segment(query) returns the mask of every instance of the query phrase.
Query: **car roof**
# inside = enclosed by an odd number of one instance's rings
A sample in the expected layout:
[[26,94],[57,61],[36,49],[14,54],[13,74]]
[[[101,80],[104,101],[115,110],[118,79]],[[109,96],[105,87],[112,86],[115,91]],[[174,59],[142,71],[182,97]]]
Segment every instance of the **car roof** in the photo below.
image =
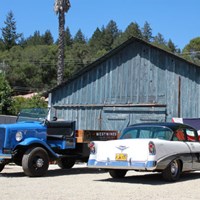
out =
[[195,128],[189,125],[180,123],[168,122],[158,122],[154,123],[141,123],[130,125],[126,128],[129,128],[134,127],[149,126],[156,126],[167,127],[173,130],[175,130],[179,128],[191,128],[196,130]]

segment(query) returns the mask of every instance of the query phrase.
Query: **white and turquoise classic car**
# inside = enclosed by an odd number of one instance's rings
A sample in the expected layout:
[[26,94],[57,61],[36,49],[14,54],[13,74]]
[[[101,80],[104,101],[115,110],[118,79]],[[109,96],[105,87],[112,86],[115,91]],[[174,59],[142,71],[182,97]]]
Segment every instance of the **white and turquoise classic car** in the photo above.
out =
[[88,162],[88,167],[91,168],[107,169],[112,178],[123,178],[126,174],[128,170],[155,172],[161,172],[165,180],[170,181],[177,181],[179,178],[182,172],[200,170],[200,137],[197,132],[196,129],[188,125],[179,123],[144,123],[142,124],[137,124],[129,126],[124,129],[118,140],[104,141],[94,141],[89,144],[90,152],[90,156]]

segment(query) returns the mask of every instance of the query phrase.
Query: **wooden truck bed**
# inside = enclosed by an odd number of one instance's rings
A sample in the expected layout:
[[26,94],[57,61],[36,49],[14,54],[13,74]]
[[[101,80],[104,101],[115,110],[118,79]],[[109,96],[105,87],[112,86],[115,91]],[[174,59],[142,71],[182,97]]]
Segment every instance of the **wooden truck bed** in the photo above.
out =
[[87,143],[91,141],[99,141],[114,140],[118,138],[118,131],[112,130],[76,130],[76,142],[79,143]]

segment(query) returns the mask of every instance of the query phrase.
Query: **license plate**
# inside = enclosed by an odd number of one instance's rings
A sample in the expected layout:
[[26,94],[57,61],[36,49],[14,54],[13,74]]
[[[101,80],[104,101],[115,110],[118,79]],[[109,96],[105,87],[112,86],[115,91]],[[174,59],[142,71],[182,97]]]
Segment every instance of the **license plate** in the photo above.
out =
[[116,154],[115,159],[115,160],[120,161],[127,161],[127,154],[120,153]]

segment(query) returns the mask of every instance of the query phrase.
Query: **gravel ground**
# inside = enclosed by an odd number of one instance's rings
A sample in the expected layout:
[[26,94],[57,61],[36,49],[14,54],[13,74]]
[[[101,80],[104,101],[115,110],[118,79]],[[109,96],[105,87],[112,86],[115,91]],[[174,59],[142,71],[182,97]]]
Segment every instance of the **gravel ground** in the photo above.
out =
[[50,165],[49,169],[45,177],[35,178],[30,178],[24,175],[21,167],[10,165],[6,166],[0,175],[0,181],[1,185],[0,190],[0,198],[3,200],[9,200],[13,199],[18,200],[60,200],[105,200],[147,200],[151,199],[158,200],[195,200],[200,199],[200,192],[199,188],[200,184],[200,171],[182,175],[179,181],[175,183],[167,183],[163,181],[161,175],[156,173],[141,173],[132,171],[128,172],[125,178],[116,180],[110,178],[109,174],[95,169],[88,169],[85,164],[79,164],[68,170],[61,170],[55,165]]

